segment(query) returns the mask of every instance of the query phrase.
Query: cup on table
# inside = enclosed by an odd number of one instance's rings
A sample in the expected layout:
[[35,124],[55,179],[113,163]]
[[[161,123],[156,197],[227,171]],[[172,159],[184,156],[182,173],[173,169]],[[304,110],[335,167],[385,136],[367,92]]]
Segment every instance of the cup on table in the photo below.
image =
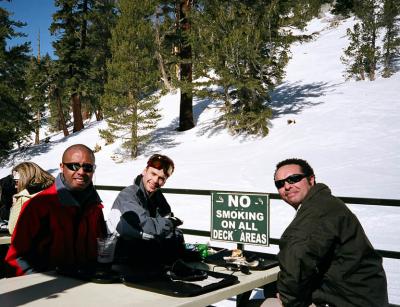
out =
[[99,263],[106,264],[110,264],[113,262],[114,258],[114,254],[118,236],[114,234],[110,234],[105,237],[97,238],[97,260]]

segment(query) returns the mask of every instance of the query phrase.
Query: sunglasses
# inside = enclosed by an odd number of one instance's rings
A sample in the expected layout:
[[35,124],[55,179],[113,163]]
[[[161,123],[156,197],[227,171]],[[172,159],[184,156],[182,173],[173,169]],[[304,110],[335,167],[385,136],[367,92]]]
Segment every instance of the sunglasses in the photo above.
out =
[[278,189],[282,188],[285,184],[285,182],[290,183],[288,184],[293,184],[298,182],[307,177],[305,174],[293,174],[284,179],[278,180],[275,181],[275,185],[277,189]]
[[246,275],[250,275],[251,274],[250,269],[248,266],[241,265],[235,264],[230,264],[226,266],[226,269],[230,271],[236,272],[240,271],[242,273]]
[[174,164],[172,160],[166,156],[156,154],[156,155],[151,156],[147,163],[147,166],[155,168],[159,170],[163,170],[164,172],[168,177],[171,176],[174,170]]
[[84,172],[90,173],[94,171],[96,167],[96,166],[89,163],[85,163],[81,164],[76,162],[74,163],[64,163],[63,161],[63,165],[65,165],[69,170],[73,171],[77,171],[81,168],[82,168]]

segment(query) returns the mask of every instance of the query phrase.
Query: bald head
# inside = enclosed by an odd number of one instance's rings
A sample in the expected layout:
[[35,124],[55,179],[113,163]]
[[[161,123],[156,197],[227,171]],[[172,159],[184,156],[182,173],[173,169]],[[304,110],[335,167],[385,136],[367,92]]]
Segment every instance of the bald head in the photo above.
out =
[[95,161],[95,157],[94,153],[90,148],[85,145],[81,144],[74,144],[66,149],[63,154],[62,159],[62,161],[66,161],[65,159],[73,152],[77,151],[81,151],[86,153],[90,155],[93,160],[93,164]]

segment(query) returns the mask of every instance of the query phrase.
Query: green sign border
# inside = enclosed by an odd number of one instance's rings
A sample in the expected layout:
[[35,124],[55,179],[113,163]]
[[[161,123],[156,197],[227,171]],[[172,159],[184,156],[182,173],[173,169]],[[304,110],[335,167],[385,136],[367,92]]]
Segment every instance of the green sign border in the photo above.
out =
[[[224,242],[228,242],[235,243],[252,245],[261,246],[269,246],[270,236],[270,197],[268,193],[262,194],[264,193],[256,193],[230,192],[216,191],[212,191],[211,194],[211,227],[210,240]],[[214,221],[214,212],[215,214],[214,205],[215,197],[221,194],[228,195],[233,195],[246,196],[255,197],[259,196],[267,199],[266,209],[263,213],[266,215],[267,229],[266,233],[267,237],[267,241],[266,244],[258,243],[252,243],[233,240],[213,239]],[[231,211],[236,211],[235,209]]]

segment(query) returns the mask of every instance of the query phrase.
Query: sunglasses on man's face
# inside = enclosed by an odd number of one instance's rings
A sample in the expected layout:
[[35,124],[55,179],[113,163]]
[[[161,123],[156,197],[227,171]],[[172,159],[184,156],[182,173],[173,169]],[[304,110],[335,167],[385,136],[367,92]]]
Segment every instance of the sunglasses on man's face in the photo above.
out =
[[293,174],[284,179],[278,180],[275,181],[275,185],[277,189],[278,189],[282,188],[285,184],[285,182],[290,183],[288,184],[293,184],[298,182],[307,177],[306,175],[302,174]]
[[174,164],[172,160],[165,156],[161,155],[155,155],[151,157],[147,163],[147,166],[155,168],[159,170],[163,170],[168,177],[171,176],[174,170]]
[[84,172],[90,173],[94,171],[96,166],[89,163],[85,163],[81,164],[76,162],[77,163],[64,163],[63,161],[63,165],[65,165],[69,170],[73,171],[77,171],[81,168],[82,168]]

